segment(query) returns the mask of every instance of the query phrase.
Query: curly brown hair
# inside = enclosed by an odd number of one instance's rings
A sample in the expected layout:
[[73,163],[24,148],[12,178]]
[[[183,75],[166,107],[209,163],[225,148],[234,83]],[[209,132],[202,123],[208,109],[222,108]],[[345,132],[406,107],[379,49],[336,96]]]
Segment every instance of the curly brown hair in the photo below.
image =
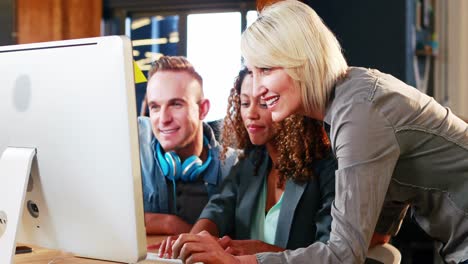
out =
[[[275,163],[280,175],[280,179],[278,186],[283,185],[286,179],[291,179],[297,182],[304,182],[314,177],[313,167],[313,163],[317,160],[325,158],[330,155],[330,142],[323,126],[323,122],[299,115],[293,115],[278,123],[276,129],[277,133],[273,139],[278,150],[278,159]],[[244,150],[244,154],[238,158],[245,158],[246,154],[252,151],[257,151],[260,149],[251,143],[248,133],[244,126],[241,114],[241,103],[240,98],[242,82],[248,73],[247,69],[243,68],[235,79],[234,86],[231,90],[228,100],[227,114],[224,120],[222,136],[223,150],[221,156],[224,158],[228,148],[233,147]],[[259,164],[256,164],[256,171]],[[259,150],[259,154],[264,153]],[[263,160],[259,157],[258,161]]]

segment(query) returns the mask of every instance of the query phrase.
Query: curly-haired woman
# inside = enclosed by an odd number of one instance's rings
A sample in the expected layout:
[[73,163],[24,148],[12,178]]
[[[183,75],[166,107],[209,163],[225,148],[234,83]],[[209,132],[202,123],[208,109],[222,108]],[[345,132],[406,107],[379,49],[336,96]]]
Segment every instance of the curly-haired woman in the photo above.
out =
[[[264,252],[274,252],[305,247],[316,241],[328,242],[331,225],[330,207],[334,198],[336,161],[331,154],[329,141],[321,122],[301,116],[292,116],[279,123],[274,123],[264,103],[252,96],[252,77],[245,68],[240,73],[230,94],[227,113],[224,124],[223,137],[224,150],[233,146],[244,151],[237,164],[223,183],[220,194],[213,196],[203,211],[198,221],[192,229],[191,234],[205,230],[215,237],[224,236],[219,242],[232,255],[243,255]],[[161,256],[172,250],[163,246]]]

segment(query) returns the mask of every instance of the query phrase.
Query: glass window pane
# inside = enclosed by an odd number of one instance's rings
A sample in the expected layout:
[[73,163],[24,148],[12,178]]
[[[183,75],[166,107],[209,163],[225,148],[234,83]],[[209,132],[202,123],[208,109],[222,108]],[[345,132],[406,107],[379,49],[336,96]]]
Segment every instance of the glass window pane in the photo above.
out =
[[[131,38],[133,47],[133,58],[143,72],[144,75],[147,76],[147,72],[150,68],[150,63],[163,55],[178,55],[179,36],[178,27],[179,15],[169,16],[162,16],[156,15],[156,16],[137,18],[139,19],[132,19],[128,18],[126,21],[126,34]],[[148,113],[146,106],[143,101],[146,93],[146,83],[140,83],[136,85],[137,111],[143,115],[147,115]]]
[[254,10],[250,10],[252,11],[248,11],[246,17],[247,22],[246,25],[248,28],[258,17],[258,12]]
[[175,15],[176,16],[155,16],[142,18],[131,21],[130,28],[130,37],[132,41],[134,57],[135,60],[142,70],[146,73],[150,66],[150,63],[163,55],[177,55],[179,38],[178,26],[179,16]]
[[208,115],[205,121],[210,121],[224,118],[226,111],[227,103],[227,99],[235,77],[240,69],[241,63],[240,45],[241,25],[241,17],[240,12],[228,12],[224,13],[192,14],[187,16],[187,57],[189,61],[193,63],[197,70],[203,78],[205,97],[209,99],[211,103],[211,107]]

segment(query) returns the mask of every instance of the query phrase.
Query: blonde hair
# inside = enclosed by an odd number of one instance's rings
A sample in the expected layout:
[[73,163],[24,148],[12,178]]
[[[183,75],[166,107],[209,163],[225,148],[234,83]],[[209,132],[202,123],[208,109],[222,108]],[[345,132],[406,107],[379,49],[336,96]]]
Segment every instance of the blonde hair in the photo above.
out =
[[345,74],[348,66],[342,52],[340,44],[334,35],[326,26],[316,12],[306,4],[293,0],[285,0],[273,4],[264,8],[257,20],[242,34],[241,45],[241,50],[244,58],[254,67],[265,68],[279,67],[284,68],[288,75],[294,80],[295,88],[300,88],[304,110],[308,113],[319,111],[324,114],[333,89],[337,80]]

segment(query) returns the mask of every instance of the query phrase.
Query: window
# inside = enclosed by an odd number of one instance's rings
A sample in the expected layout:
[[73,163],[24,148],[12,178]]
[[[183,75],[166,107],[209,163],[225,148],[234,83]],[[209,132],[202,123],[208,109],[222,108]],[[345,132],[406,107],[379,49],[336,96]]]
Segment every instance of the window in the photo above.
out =
[[[211,100],[211,109],[205,121],[211,121],[223,118],[225,115],[229,91],[241,66],[240,43],[241,31],[258,17],[253,1],[250,5],[236,3],[237,6],[225,8],[219,7],[204,10],[192,9],[186,9],[174,10],[169,12],[163,8],[159,11],[149,12],[129,12],[125,18],[125,34],[132,39],[134,59],[146,75],[151,62],[163,55],[177,55],[186,56],[203,78],[205,97]],[[137,87],[137,100],[139,104],[144,96],[145,87]]]
[[[226,112],[227,100],[229,95],[229,91],[232,86],[234,77],[241,67],[241,58],[239,46],[241,29],[239,12],[231,12],[227,13],[195,14],[187,16],[187,58],[193,64],[204,80],[204,91],[205,95],[211,102],[211,108],[205,120],[210,121],[223,118]],[[220,99],[225,97],[225,100]]]
[[[225,116],[229,92],[233,85],[234,79],[241,67],[240,38],[242,30],[241,25],[241,12],[227,12],[225,13],[191,14],[187,18],[187,59],[192,62],[197,70],[204,79],[204,89],[205,95],[211,102],[211,109],[205,121],[210,121],[220,119]],[[251,11],[247,13],[247,24],[253,22],[257,15],[256,11]]]

